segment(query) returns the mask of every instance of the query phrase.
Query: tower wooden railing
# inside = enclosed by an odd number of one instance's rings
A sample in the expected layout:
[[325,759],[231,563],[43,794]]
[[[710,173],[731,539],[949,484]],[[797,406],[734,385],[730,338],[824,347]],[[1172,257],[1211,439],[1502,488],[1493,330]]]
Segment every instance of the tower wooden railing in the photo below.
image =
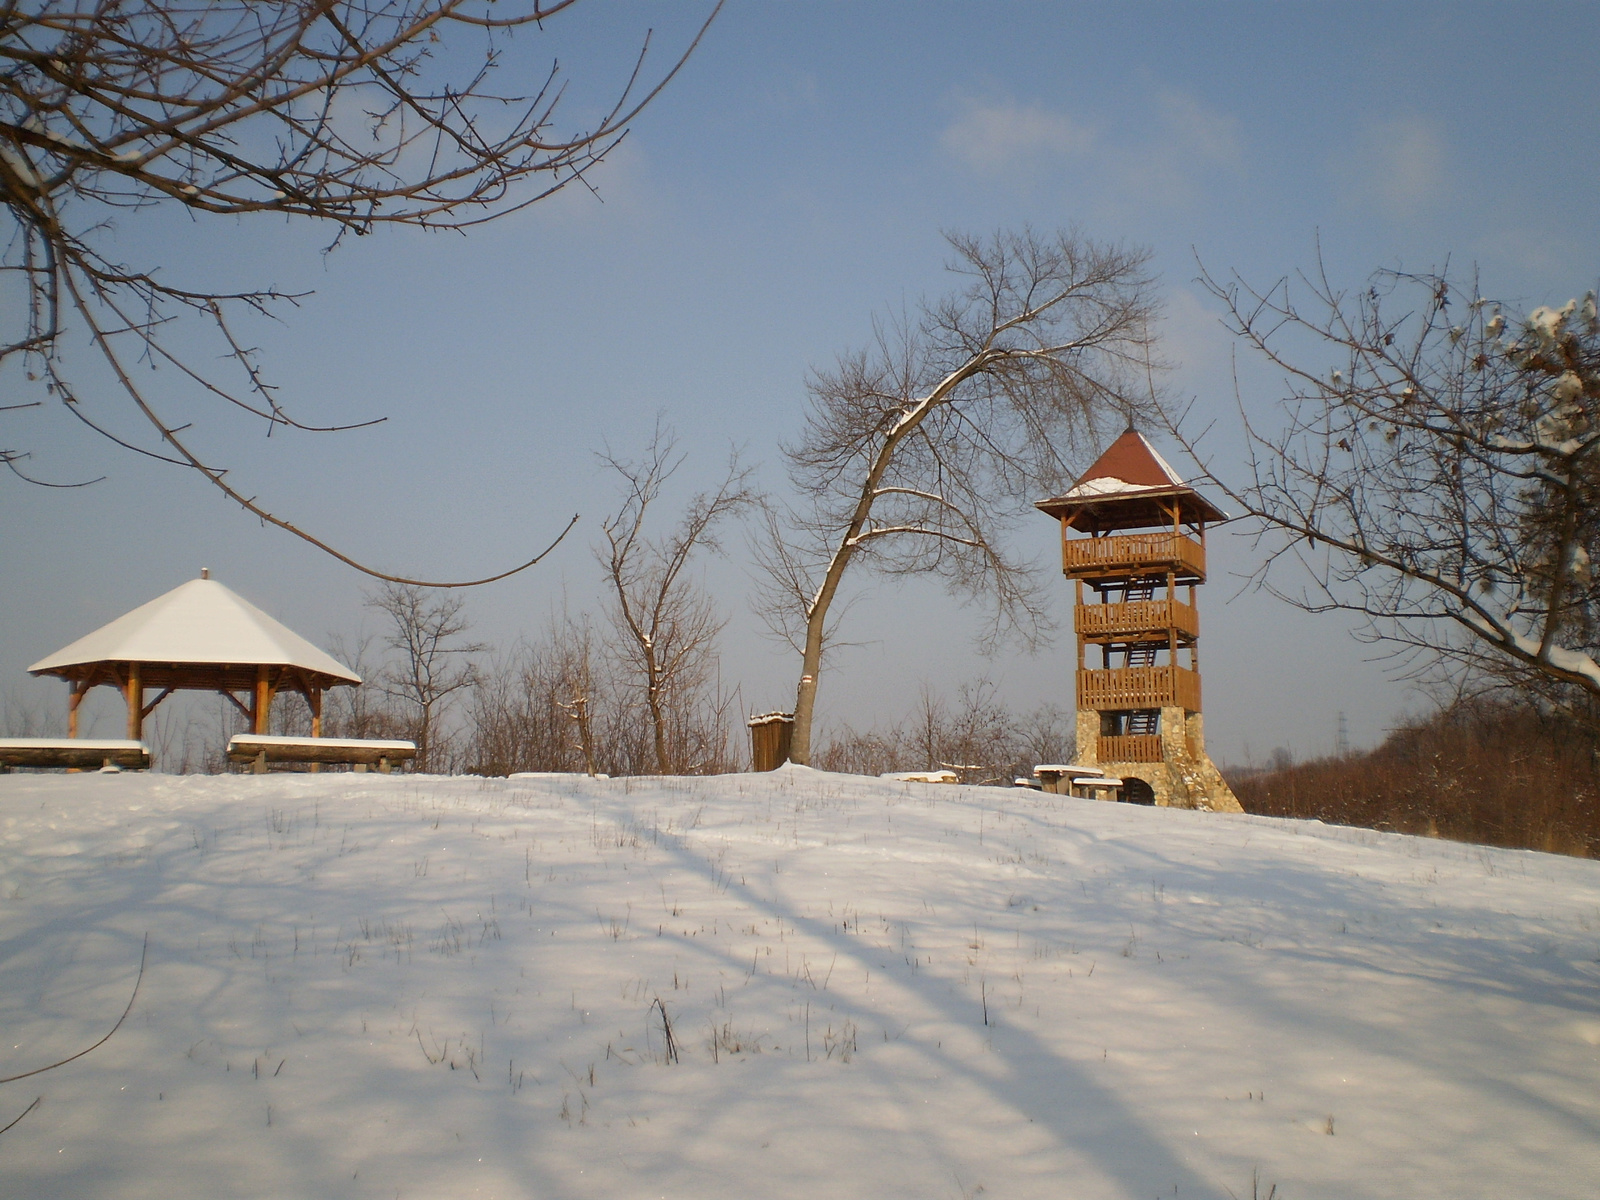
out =
[[1077,702],[1080,709],[1114,710],[1180,707],[1189,711],[1200,711],[1200,678],[1197,672],[1174,666],[1158,666],[1092,670],[1080,670],[1077,674]]
[[1162,738],[1158,735],[1135,735],[1109,735],[1100,737],[1098,744],[1098,756],[1101,762],[1163,762]]
[[1154,532],[1098,537],[1063,537],[1063,569],[1069,576],[1086,576],[1121,573],[1127,571],[1171,569],[1181,574],[1203,578],[1205,573],[1205,551],[1200,542],[1188,535],[1170,532]]
[[1150,600],[1077,606],[1075,613],[1076,632],[1087,639],[1107,639],[1122,635],[1158,632],[1163,633],[1170,628],[1190,637],[1198,637],[1198,615],[1195,607],[1177,600]]

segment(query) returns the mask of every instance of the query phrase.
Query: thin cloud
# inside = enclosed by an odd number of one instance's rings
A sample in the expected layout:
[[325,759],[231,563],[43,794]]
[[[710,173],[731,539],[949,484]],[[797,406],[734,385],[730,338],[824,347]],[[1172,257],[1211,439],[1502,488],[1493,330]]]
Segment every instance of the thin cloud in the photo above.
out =
[[1233,166],[1240,164],[1244,156],[1236,118],[1209,109],[1191,95],[1167,88],[1158,94],[1157,105],[1166,133],[1166,144],[1161,149],[1210,163]]
[[1139,131],[1144,136],[1132,136],[1105,164],[1107,175],[1121,202],[1180,209],[1194,204],[1209,183],[1220,174],[1237,174],[1243,166],[1245,154],[1236,118],[1210,109],[1192,95],[1172,89],[1162,89],[1152,99],[1152,109],[1143,116]]
[[1168,88],[1153,93],[1139,111],[1125,113],[1115,132],[1099,129],[1067,113],[1035,103],[959,98],[956,118],[939,134],[942,150],[989,178],[1007,178],[1013,186],[1029,189],[1053,169],[1093,161],[1093,184],[1106,202],[1183,206],[1193,202],[1208,175],[1241,170],[1245,156],[1237,118],[1215,111],[1187,93]]
[[1036,103],[1020,104],[1014,101],[988,102],[968,98],[960,102],[961,111],[939,137],[945,150],[975,169],[989,171],[1026,162],[1066,157],[1088,151],[1094,144],[1095,132],[1066,113],[1052,112]]
[[656,193],[649,157],[639,139],[630,137],[613,147],[601,162],[589,168],[581,179],[573,179],[551,196],[535,205],[532,211],[535,219],[562,224],[585,224],[601,220],[615,221],[619,218],[638,219],[652,210]]
[[1349,199],[1374,206],[1390,218],[1407,219],[1421,214],[1446,192],[1448,155],[1445,139],[1433,122],[1418,116],[1403,116],[1371,126],[1350,159],[1334,164]]

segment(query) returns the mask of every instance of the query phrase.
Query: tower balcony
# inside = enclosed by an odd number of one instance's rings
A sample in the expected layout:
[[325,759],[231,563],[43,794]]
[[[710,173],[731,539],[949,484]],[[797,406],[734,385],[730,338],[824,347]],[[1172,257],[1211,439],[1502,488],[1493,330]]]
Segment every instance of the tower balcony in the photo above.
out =
[[1191,641],[1199,636],[1198,615],[1195,607],[1177,600],[1150,600],[1076,606],[1075,615],[1075,629],[1080,637],[1092,642],[1165,639],[1168,630],[1176,631],[1181,640]]
[[1179,707],[1195,713],[1202,707],[1199,673],[1177,666],[1151,666],[1077,671],[1077,705],[1080,710],[1156,709],[1166,707]]
[[1128,763],[1132,762],[1149,763],[1163,762],[1162,738],[1158,735],[1133,735],[1103,735],[1098,742],[1098,759],[1104,763]]
[[1096,578],[1170,572],[1187,579],[1203,582],[1205,574],[1205,549],[1198,540],[1183,533],[1161,531],[1096,537],[1063,538],[1063,570],[1066,575],[1077,578]]

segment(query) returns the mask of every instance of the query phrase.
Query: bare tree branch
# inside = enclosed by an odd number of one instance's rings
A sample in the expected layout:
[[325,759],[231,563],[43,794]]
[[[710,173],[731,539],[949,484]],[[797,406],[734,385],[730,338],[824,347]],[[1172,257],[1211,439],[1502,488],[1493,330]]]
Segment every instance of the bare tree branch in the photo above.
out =
[[[0,293],[15,297],[0,314],[0,365],[15,358],[26,381],[114,444],[194,471],[252,514],[377,579],[423,586],[474,586],[526,570],[544,555],[479,580],[435,584],[373,569],[300,528],[228,482],[229,471],[192,449],[176,425],[133,382],[129,361],[170,364],[201,396],[277,428],[330,433],[376,423],[324,424],[293,418],[261,371],[255,350],[237,337],[230,313],[270,314],[301,297],[272,288],[196,289],[173,283],[155,267],[109,258],[114,214],[175,206],[197,217],[301,219],[328,228],[330,248],[386,225],[457,231],[526,208],[583,176],[623,139],[630,123],[679,71],[722,6],[718,1],[686,49],[652,82],[645,77],[649,35],[602,115],[585,129],[557,131],[566,82],[553,64],[531,92],[498,90],[493,80],[520,67],[509,57],[515,35],[532,37],[576,0],[315,0],[227,0],[184,7],[167,0],[8,0],[0,5],[0,204],[11,229],[0,241]],[[152,439],[118,433],[120,408],[109,397],[87,396],[69,373],[67,347],[76,334],[85,336]],[[214,358],[173,336],[188,316],[217,339]],[[41,483],[16,467],[26,451],[0,447],[0,460],[20,479]],[[479,51],[458,52],[473,37]]]
[[832,370],[815,374],[808,384],[811,405],[803,434],[785,453],[803,505],[781,516],[770,512],[759,558],[767,573],[759,607],[774,631],[797,644],[802,656],[791,758],[808,762],[817,680],[833,630],[829,616],[847,570],[858,559],[885,575],[935,574],[955,591],[994,602],[985,644],[1011,634],[1035,642],[1051,627],[1037,593],[1032,567],[1003,550],[1002,536],[1032,498],[1063,481],[1069,456],[1110,424],[1156,408],[1149,328],[1155,310],[1145,252],[1090,242],[1072,230],[1045,237],[1028,230],[983,239],[950,234],[951,268],[964,282],[954,294],[922,306],[919,321],[876,326],[872,348],[843,355]]
[[[1243,482],[1226,482],[1202,462],[1209,478],[1258,524],[1257,544],[1267,551],[1253,582],[1309,611],[1349,611],[1367,618],[1362,636],[1397,647],[1410,671],[1434,679],[1461,673],[1583,707],[1600,697],[1600,589],[1593,566],[1600,544],[1600,334],[1594,295],[1508,319],[1504,305],[1481,297],[1476,278],[1380,271],[1355,295],[1335,289],[1319,262],[1316,273],[1257,292],[1239,280],[1201,279],[1225,307],[1225,325],[1285,378],[1285,422],[1280,431],[1266,434],[1245,418],[1251,456]],[[1284,568],[1302,583],[1292,591],[1278,584]]]

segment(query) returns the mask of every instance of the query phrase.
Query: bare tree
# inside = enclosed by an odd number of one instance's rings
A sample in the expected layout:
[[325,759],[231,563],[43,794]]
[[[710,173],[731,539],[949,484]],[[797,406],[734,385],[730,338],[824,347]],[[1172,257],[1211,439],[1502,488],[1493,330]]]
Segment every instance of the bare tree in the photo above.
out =
[[706,705],[717,665],[716,638],[726,622],[688,568],[696,554],[721,552],[718,526],[753,502],[748,470],[732,455],[720,485],[692,496],[676,526],[661,539],[646,535],[646,524],[664,489],[683,461],[671,430],[658,425],[641,459],[632,462],[605,452],[600,460],[621,479],[624,498],[619,510],[602,526],[608,544],[598,553],[612,594],[612,621],[620,637],[620,659],[641,693],[652,727],[655,771],[665,774],[696,773],[724,755],[715,743],[720,720],[707,721]]
[[[381,686],[382,666],[373,645],[379,636],[363,629],[350,639],[339,633],[329,634],[329,647],[334,657],[367,682],[361,686],[332,688],[324,694],[324,728],[326,736],[353,738],[397,738],[405,736],[406,722],[388,703]],[[291,692],[291,702],[299,694]]]
[[955,770],[964,783],[1006,784],[1019,775],[1028,776],[1036,764],[1070,762],[1074,737],[1072,712],[1047,704],[1028,714],[1018,715],[1005,705],[992,681],[981,679],[959,685],[954,707],[927,683],[920,689],[915,709],[907,719],[861,732],[844,725],[823,737],[815,761],[826,770],[862,774],[945,768]]
[[473,691],[470,746],[466,755],[473,771],[484,774],[508,774],[515,771],[582,771],[592,774],[632,774],[656,769],[650,732],[636,720],[638,705],[630,703],[631,681],[618,676],[616,658],[603,652],[588,614],[573,616],[565,611],[552,614],[543,632],[534,640],[521,642],[510,654],[496,657],[478,672]]
[[951,235],[952,269],[964,284],[945,299],[923,306],[918,319],[878,328],[872,349],[843,355],[833,369],[812,377],[806,430],[785,453],[805,507],[782,518],[769,513],[767,542],[760,552],[770,581],[762,599],[763,615],[802,654],[791,759],[809,763],[817,682],[832,629],[828,617],[847,571],[857,560],[884,575],[934,574],[959,593],[988,597],[994,605],[988,640],[1013,632],[1030,641],[1049,627],[1030,565],[1006,553],[1001,537],[1031,499],[1060,483],[1068,460],[1092,434],[1153,407],[1149,325],[1155,310],[1146,252],[1089,241],[1073,230],[1046,237],[1028,230],[982,239]]
[[[266,509],[197,448],[193,437],[135,377],[135,364],[169,367],[205,400],[236,408],[274,429],[330,430],[290,416],[235,322],[241,313],[268,313],[299,298],[271,288],[186,286],[149,265],[112,258],[113,217],[131,210],[180,208],[195,218],[297,218],[328,229],[330,247],[388,224],[457,231],[525,207],[580,179],[622,139],[630,122],[676,73],[705,31],[652,84],[644,75],[646,43],[594,124],[568,132],[557,127],[557,108],[567,86],[554,65],[527,94],[499,91],[492,82],[509,64],[514,34],[532,35],[576,0],[227,0],[184,6],[167,0],[8,0],[0,5],[0,200],[11,229],[0,252],[0,279],[11,284],[0,334],[0,365],[19,358],[28,381],[75,418],[120,446],[194,471],[254,515],[381,579],[397,578],[363,565]],[[90,343],[128,406],[101,402],[67,370],[67,347],[76,336]],[[214,349],[204,352],[174,330],[173,319],[188,315],[210,327]],[[25,451],[0,447],[0,461],[21,477]],[[147,430],[145,438],[121,432],[126,414]],[[44,404],[43,399],[0,406],[0,414]]]
[[[1585,299],[1508,318],[1506,306],[1480,297],[1477,279],[1453,280],[1446,274],[1378,273],[1355,295],[1335,289],[1320,266],[1315,276],[1257,292],[1240,282],[1204,278],[1235,334],[1285,376],[1287,421],[1281,432],[1263,433],[1246,423],[1252,450],[1243,485],[1209,475],[1258,525],[1266,552],[1257,582],[1308,611],[1346,610],[1367,618],[1360,635],[1396,645],[1412,671],[1463,680],[1488,678],[1593,713],[1600,691],[1600,583],[1592,566],[1600,548],[1600,331],[1593,291]],[[1297,589],[1280,583],[1283,566],[1307,571]]]
[[471,772],[486,775],[506,775],[520,771],[570,771],[586,767],[577,760],[570,713],[563,706],[563,678],[549,641],[534,644],[523,643],[506,655],[497,655],[479,670],[473,689],[469,759]]
[[1016,719],[999,697],[994,684],[986,678],[960,685],[957,696],[958,704],[949,722],[947,737],[937,766],[956,771],[962,783],[1006,784],[1010,782],[1018,731]]
[[446,742],[441,725],[454,696],[474,685],[478,674],[470,656],[487,651],[487,646],[461,640],[471,624],[463,614],[464,602],[458,595],[434,593],[414,585],[388,583],[367,598],[368,605],[388,615],[392,626],[384,642],[399,658],[379,674],[379,686],[386,696],[408,708],[407,734],[417,743],[416,767],[420,771],[436,770]]
[[879,775],[889,772],[916,769],[912,762],[904,726],[898,722],[886,726],[876,725],[867,731],[858,731],[846,724],[836,727],[819,740],[820,746],[814,756],[814,762],[820,769],[832,772],[868,775]]
[[643,752],[621,711],[624,707],[616,680],[612,679],[596,646],[593,624],[587,613],[575,618],[566,613],[552,622],[546,673],[548,694],[569,724],[569,748],[580,756],[582,770],[589,774],[630,774],[625,765],[640,760]]
[[1076,756],[1075,710],[1062,708],[1052,703],[1046,703],[1018,720],[1015,727],[1016,745],[1016,766],[1018,774],[1029,774],[1034,766],[1047,763],[1071,763]]

